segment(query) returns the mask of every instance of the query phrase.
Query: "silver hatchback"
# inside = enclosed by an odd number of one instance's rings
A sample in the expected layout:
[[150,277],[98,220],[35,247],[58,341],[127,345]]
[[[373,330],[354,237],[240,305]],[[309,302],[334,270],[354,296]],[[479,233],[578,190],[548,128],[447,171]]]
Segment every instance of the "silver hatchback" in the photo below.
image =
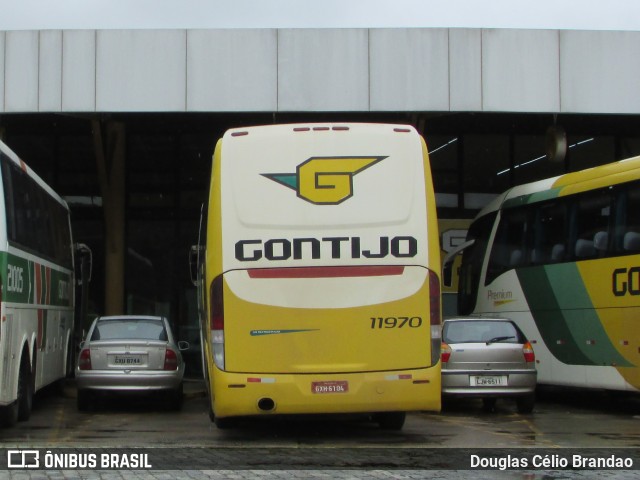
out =
[[189,348],[188,342],[175,342],[167,319],[163,317],[126,315],[99,317],[93,322],[81,347],[76,370],[77,396],[77,405],[79,410],[86,410],[90,406],[92,397],[95,393],[126,392],[166,392],[171,408],[180,409],[183,395],[183,379],[185,367],[180,351]]
[[515,398],[518,411],[522,413],[529,413],[533,410],[537,377],[534,352],[531,345],[515,323],[507,319],[465,318],[446,319],[443,324],[441,356],[442,364],[442,396],[481,397],[486,410],[493,410],[497,398],[506,397]]

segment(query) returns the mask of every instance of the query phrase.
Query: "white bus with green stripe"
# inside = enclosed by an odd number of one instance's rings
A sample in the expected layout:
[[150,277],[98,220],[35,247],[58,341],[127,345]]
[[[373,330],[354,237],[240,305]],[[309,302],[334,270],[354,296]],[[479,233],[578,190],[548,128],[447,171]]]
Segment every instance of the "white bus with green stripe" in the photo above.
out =
[[26,420],[30,417],[33,394],[41,388],[65,377],[72,364],[74,321],[74,290],[73,257],[69,213],[66,203],[2,142],[0,142],[0,293],[0,414],[3,425],[10,425],[19,420]]
[[455,253],[463,252],[459,283],[458,313],[512,318],[532,342],[538,363],[538,382],[543,384],[638,392],[640,387],[640,156],[622,161],[515,187],[502,194],[479,213],[468,231],[467,241],[445,259],[445,270]]

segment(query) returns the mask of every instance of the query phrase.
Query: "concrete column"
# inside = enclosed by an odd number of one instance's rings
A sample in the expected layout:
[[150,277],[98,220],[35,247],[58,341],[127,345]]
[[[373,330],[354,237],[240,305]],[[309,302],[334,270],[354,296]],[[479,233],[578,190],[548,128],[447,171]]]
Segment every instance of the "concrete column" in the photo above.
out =
[[125,235],[125,158],[126,154],[125,127],[123,123],[112,121],[103,121],[92,119],[94,147],[103,202],[103,207],[105,223],[105,315],[114,315],[126,313],[124,309],[124,295]]

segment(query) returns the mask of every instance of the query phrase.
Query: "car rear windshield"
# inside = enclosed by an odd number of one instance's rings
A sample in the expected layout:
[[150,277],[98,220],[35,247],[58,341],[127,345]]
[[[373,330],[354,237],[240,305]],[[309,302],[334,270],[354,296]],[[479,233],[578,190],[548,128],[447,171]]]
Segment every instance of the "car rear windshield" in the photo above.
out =
[[139,319],[115,320],[98,321],[91,337],[91,341],[104,340],[138,339],[145,340],[167,340],[167,334],[163,322],[158,320]]
[[445,322],[443,333],[443,340],[447,343],[469,343],[492,342],[515,343],[523,343],[523,337],[515,325],[510,322],[503,322],[476,320],[470,320],[468,321],[459,321]]

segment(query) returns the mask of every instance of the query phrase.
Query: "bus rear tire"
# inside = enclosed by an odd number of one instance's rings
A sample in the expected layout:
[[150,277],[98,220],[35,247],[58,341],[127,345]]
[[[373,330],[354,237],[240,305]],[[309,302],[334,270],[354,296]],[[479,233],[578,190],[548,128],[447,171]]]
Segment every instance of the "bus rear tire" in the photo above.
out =
[[75,357],[73,337],[72,336],[68,338],[67,347],[67,351],[65,369],[65,378],[73,378],[75,373]]
[[28,358],[27,356],[23,354],[19,373],[18,384],[17,411],[17,421],[25,421],[29,419],[31,414],[33,401],[33,384],[31,376],[31,370]]
[[236,419],[232,417],[227,417],[223,418],[215,417],[214,422],[217,428],[223,430],[229,429],[234,427],[238,424],[237,423]]
[[382,412],[377,414],[375,418],[379,425],[381,429],[388,430],[394,430],[398,431],[402,429],[404,425],[406,418],[406,412]]

